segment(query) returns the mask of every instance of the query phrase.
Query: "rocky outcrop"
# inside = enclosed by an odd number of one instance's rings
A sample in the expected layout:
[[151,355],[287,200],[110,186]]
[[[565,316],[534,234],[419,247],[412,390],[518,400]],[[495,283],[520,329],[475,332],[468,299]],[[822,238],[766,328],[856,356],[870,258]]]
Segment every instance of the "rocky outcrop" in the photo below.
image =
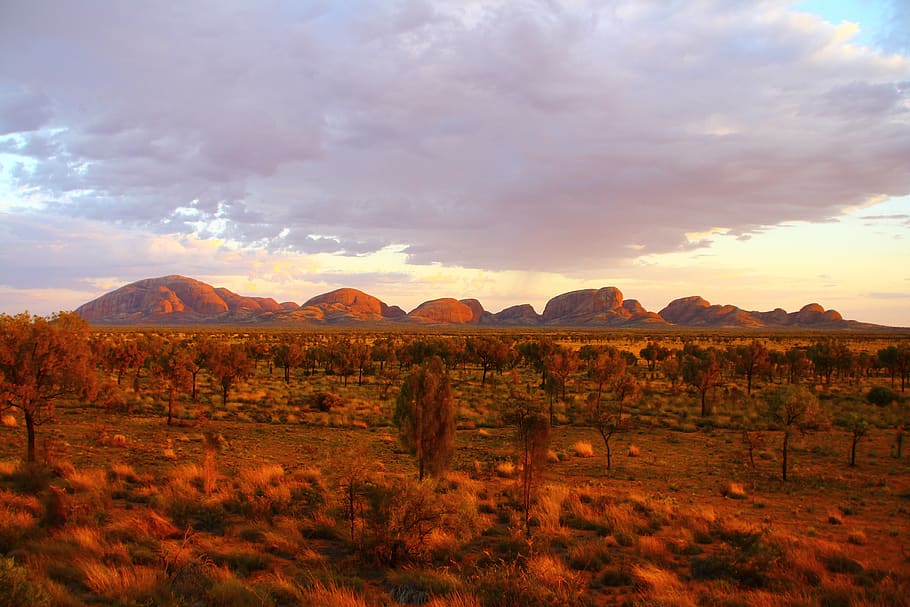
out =
[[721,328],[725,327],[734,328],[786,327],[801,328],[844,328],[851,325],[849,321],[845,321],[839,313],[833,310],[826,310],[817,304],[808,304],[796,313],[788,313],[780,307],[768,312],[746,311],[731,305],[712,305],[698,295],[674,300],[658,314],[666,320],[674,325]]
[[376,321],[391,318],[397,318],[405,314],[396,306],[390,307],[377,298],[356,289],[348,288],[343,288],[313,297],[302,305],[297,315],[305,317],[311,320],[333,323]]
[[540,316],[530,304],[520,304],[505,309],[493,315],[492,324],[498,324],[516,326],[531,326],[539,324],[541,320]]
[[729,305],[712,305],[706,300],[699,296],[690,296],[672,301],[658,314],[672,324],[689,326],[722,327],[757,327],[762,326],[761,321],[735,306]]
[[225,288],[215,288],[214,291],[228,306],[229,310],[233,312],[248,312],[252,313],[261,312],[273,312],[282,310],[280,305],[272,298],[255,297],[247,297],[239,295]]
[[480,302],[476,299],[463,299],[459,302],[469,307],[472,311],[473,315],[470,323],[478,323],[482,321],[487,313],[486,312]]
[[109,322],[154,320],[166,317],[173,319],[217,316],[226,314],[230,310],[229,306],[210,285],[196,280],[180,276],[173,275],[163,277],[143,280],[132,283],[100,297],[77,308],[76,313],[89,322]]
[[172,275],[138,281],[117,289],[79,307],[75,312],[90,322],[98,324],[143,324],[230,323],[293,326],[315,326],[331,324],[381,323],[400,320],[437,325],[537,326],[635,327],[657,325],[716,328],[810,328],[823,329],[872,328],[876,326],[846,320],[837,312],[812,302],[793,314],[779,308],[767,312],[747,311],[732,305],[713,305],[698,295],[673,300],[658,314],[648,311],[635,299],[626,300],[616,287],[573,291],[553,297],[539,315],[530,304],[515,305],[495,314],[486,311],[478,300],[445,298],[425,302],[409,313],[356,289],[342,288],[313,297],[300,306],[292,302],[279,303],[269,297],[248,297],[183,276]]
[[469,324],[474,322],[475,311],[470,305],[452,298],[442,298],[424,302],[406,315],[408,319],[430,324]]
[[598,290],[590,289],[575,291],[556,296],[547,303],[541,318],[543,323],[550,325],[569,326],[592,325],[615,326],[631,326],[645,324],[659,324],[665,321],[657,315],[646,311],[635,299],[624,302],[622,293],[616,287],[606,287]]

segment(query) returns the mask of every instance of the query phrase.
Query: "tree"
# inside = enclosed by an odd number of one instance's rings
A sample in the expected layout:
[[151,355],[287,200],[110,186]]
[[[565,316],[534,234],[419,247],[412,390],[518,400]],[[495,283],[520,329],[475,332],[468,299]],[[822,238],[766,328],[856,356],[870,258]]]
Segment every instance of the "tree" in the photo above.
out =
[[55,402],[64,398],[84,398],[93,395],[96,377],[88,336],[88,325],[72,312],[61,312],[46,318],[22,313],[15,316],[0,314],[0,412],[8,407],[23,412],[27,435],[27,463],[36,462],[36,427],[53,420]]
[[663,361],[670,355],[670,351],[666,348],[657,344],[653,341],[649,341],[647,345],[639,351],[641,358],[645,360],[647,364],[648,371],[653,379],[657,364],[658,363]]
[[631,374],[626,372],[614,380],[612,386],[614,398],[606,401],[602,398],[602,392],[598,390],[590,395],[588,400],[587,421],[600,435],[604,443],[607,457],[607,471],[611,470],[612,460],[611,440],[616,434],[628,429],[628,421],[623,419],[624,404],[628,401],[634,400],[640,393],[640,386],[637,379]]
[[824,378],[824,384],[830,384],[831,378],[836,367],[835,351],[830,341],[820,341],[807,348],[806,355],[813,365],[815,370],[815,374],[817,378]]
[[530,537],[530,512],[547,460],[551,429],[548,417],[542,413],[538,404],[526,395],[513,394],[510,409],[507,414],[508,421],[515,423],[519,463],[521,471],[521,503],[526,534]]
[[866,437],[869,427],[867,420],[861,415],[854,413],[849,416],[847,423],[847,427],[851,434],[851,439],[850,466],[853,467],[856,465],[856,453],[858,444]]
[[482,386],[484,385],[488,371],[495,370],[501,373],[505,365],[507,364],[512,353],[511,348],[511,344],[501,337],[489,336],[471,337],[467,343],[467,349],[472,358],[481,365],[482,371]]
[[556,343],[548,337],[542,337],[532,341],[524,341],[518,344],[517,348],[519,356],[527,364],[531,365],[541,376],[540,386],[542,387],[546,384],[547,374],[546,360],[557,348]]
[[735,365],[737,372],[742,373],[745,377],[747,381],[747,394],[751,395],[752,384],[754,377],[767,367],[770,362],[770,354],[768,348],[761,342],[757,340],[753,340],[750,344],[734,348],[731,353],[731,357]]
[[786,482],[788,478],[789,448],[792,436],[794,431],[805,433],[817,427],[823,421],[817,398],[804,387],[787,385],[773,388],[764,392],[762,396],[765,404],[765,417],[771,430],[781,431],[781,479]]
[[174,399],[177,389],[188,384],[192,375],[192,353],[186,350],[180,343],[176,343],[172,340],[164,340],[157,346],[155,354],[150,358],[150,370],[153,375],[166,381],[168,392],[167,425],[172,425]]
[[290,370],[299,366],[304,362],[305,352],[299,341],[291,337],[283,338],[273,351],[274,355],[274,364],[283,369],[283,376],[285,384],[288,385],[290,381]]
[[546,358],[545,365],[549,376],[555,379],[560,388],[562,401],[566,400],[566,387],[568,382],[568,378],[577,370],[580,364],[580,360],[577,351],[561,347],[557,347],[555,351]]
[[437,476],[446,469],[454,449],[456,411],[448,376],[440,357],[433,357],[413,371],[406,377],[397,400],[394,421],[398,427],[402,444],[417,458],[419,479],[423,480],[425,475]]
[[371,354],[372,354],[370,346],[361,340],[350,344],[349,349],[349,355],[355,368],[358,370],[358,386],[362,385],[363,375],[364,371],[370,364],[372,360]]
[[712,350],[701,350],[696,353],[686,355],[682,362],[681,369],[684,381],[694,388],[700,397],[701,409],[701,416],[705,417],[711,412],[707,402],[707,392],[720,384],[721,374],[720,364]]
[[237,381],[249,376],[253,369],[253,365],[247,354],[246,349],[242,343],[221,343],[213,342],[208,358],[208,366],[213,376],[221,387],[222,395],[222,405],[226,404],[229,392]]

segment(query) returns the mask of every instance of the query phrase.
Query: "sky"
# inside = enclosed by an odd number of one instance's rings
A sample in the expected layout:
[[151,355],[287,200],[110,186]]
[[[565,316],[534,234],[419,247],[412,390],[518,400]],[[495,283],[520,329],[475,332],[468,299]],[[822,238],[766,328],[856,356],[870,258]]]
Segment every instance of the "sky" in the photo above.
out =
[[299,302],[339,287],[355,287],[408,310],[429,299],[475,297],[490,311],[528,302],[541,312],[548,298],[570,290],[614,286],[655,312],[677,297],[695,295],[750,310],[797,309],[813,301],[855,320],[910,327],[910,1],[634,0],[245,1],[147,2],[3,0],[0,11],[0,312],[45,314],[70,309],[135,280],[180,273],[239,293]]

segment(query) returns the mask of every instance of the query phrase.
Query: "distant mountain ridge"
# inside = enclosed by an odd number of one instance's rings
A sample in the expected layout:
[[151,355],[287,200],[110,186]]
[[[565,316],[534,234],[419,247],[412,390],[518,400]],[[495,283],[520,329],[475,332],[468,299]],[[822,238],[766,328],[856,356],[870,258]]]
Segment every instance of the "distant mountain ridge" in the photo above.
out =
[[584,289],[561,294],[549,300],[540,315],[528,304],[513,305],[497,313],[488,312],[477,299],[440,298],[424,302],[409,312],[356,289],[341,288],[311,298],[301,305],[291,302],[279,303],[272,298],[243,296],[185,276],[171,275],[137,281],[88,302],[76,309],[76,314],[91,323],[117,325],[161,324],[246,324],[292,326],[349,325],[380,323],[444,325],[607,327],[649,327],[672,326],[718,328],[760,328],[765,327],[835,329],[870,328],[878,326],[845,319],[837,312],[812,303],[791,314],[780,308],[767,312],[747,311],[731,305],[713,305],[697,295],[674,300],[658,313],[648,311],[635,299],[624,299],[618,288]]

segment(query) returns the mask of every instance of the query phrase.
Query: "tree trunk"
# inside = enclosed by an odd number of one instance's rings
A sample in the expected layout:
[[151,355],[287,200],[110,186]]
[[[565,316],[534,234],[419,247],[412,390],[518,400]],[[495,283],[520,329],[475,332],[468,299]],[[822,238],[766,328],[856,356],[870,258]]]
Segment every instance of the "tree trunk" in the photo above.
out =
[[789,446],[790,432],[786,431],[784,434],[782,444],[782,481],[786,482],[787,480],[788,447]]
[[858,437],[854,434],[852,439],[851,446],[850,466],[853,467],[855,466],[856,454],[857,445],[858,441]]
[[36,446],[35,423],[33,415],[29,412],[25,411],[25,418],[27,433],[27,463],[35,463],[36,459]]
[[168,413],[167,420],[167,425],[172,426],[173,405],[174,401],[174,386],[172,382],[169,387]]

